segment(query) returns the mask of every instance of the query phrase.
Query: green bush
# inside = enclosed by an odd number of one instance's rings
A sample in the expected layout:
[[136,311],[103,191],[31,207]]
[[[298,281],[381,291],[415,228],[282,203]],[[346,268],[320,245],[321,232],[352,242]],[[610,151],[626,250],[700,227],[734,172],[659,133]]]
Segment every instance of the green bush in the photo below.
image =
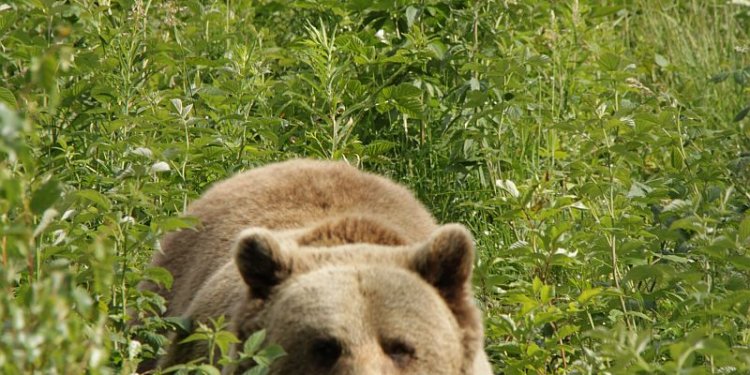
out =
[[[0,373],[128,373],[166,348],[164,329],[180,327],[180,320],[148,317],[164,308],[162,298],[135,289],[143,278],[170,284],[169,274],[146,266],[163,233],[196,224],[178,214],[211,183],[244,169],[292,157],[342,159],[399,180],[411,187],[443,222],[465,222],[476,235],[480,254],[474,279],[479,302],[486,314],[487,350],[498,373],[740,374],[750,372],[750,223],[750,129],[748,125],[750,82],[750,8],[744,1],[582,1],[562,2],[498,0],[470,1],[69,0],[23,0],[0,4],[0,288]],[[263,373],[269,360],[280,354],[273,346],[259,354],[262,337],[257,335],[244,354],[260,363],[253,373]],[[220,348],[232,339],[218,322],[199,336]],[[174,371],[218,372],[212,365],[193,364]],[[131,325],[129,311],[143,320],[141,325]]]

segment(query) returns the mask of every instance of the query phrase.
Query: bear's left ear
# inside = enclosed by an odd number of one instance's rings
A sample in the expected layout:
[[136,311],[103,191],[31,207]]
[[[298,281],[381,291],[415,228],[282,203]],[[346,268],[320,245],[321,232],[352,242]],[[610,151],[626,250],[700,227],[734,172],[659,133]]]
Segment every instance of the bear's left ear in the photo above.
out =
[[250,287],[253,298],[267,299],[272,289],[286,279],[291,274],[292,260],[283,250],[274,236],[270,231],[260,228],[251,228],[243,231],[238,237],[235,247],[235,261],[246,284]]
[[411,264],[412,269],[416,272],[426,281],[437,289],[454,313],[472,303],[471,298],[471,277],[474,258],[474,251],[473,238],[466,228],[457,224],[448,224],[439,228],[425,244],[412,255]]

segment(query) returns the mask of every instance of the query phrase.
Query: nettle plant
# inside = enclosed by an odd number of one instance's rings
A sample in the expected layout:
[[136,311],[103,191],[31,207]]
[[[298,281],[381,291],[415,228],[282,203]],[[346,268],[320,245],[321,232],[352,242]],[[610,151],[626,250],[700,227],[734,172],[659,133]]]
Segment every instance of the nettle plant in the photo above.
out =
[[[750,8],[738,1],[629,2],[459,1],[260,1],[40,0],[0,3],[0,284],[5,291],[0,297],[0,370],[9,373],[128,373],[163,353],[170,330],[188,329],[187,321],[157,317],[165,301],[135,288],[143,278],[170,285],[169,273],[145,266],[164,232],[194,227],[197,223],[179,213],[213,182],[265,162],[301,156],[342,159],[407,183],[443,222],[461,222],[471,227],[479,244],[475,280],[478,302],[486,313],[487,348],[498,373],[744,373],[750,370],[750,258],[749,179],[747,111]],[[259,365],[250,373],[264,373],[281,351],[259,333],[240,345],[219,319],[211,325],[195,327],[189,340],[206,340],[215,349],[203,360],[163,371],[216,373],[238,359],[227,356],[230,343]]]

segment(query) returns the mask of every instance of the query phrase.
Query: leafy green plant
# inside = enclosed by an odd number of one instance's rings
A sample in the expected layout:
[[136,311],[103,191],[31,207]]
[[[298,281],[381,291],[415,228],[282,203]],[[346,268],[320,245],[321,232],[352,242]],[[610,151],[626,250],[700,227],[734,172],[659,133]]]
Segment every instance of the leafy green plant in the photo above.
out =
[[232,346],[242,342],[232,333],[226,330],[226,323],[223,316],[211,321],[209,326],[201,322],[191,335],[180,341],[180,343],[186,343],[198,341],[205,341],[208,348],[208,358],[204,359],[206,363],[190,364],[180,364],[164,369],[164,373],[187,373],[220,374],[221,370],[214,365],[221,364],[223,368],[231,368],[248,361],[253,361],[255,366],[244,372],[245,375],[261,375],[267,373],[269,365],[276,359],[286,354],[278,345],[271,345],[260,349],[265,339],[265,331],[261,330],[253,334],[243,343],[242,350],[238,352],[235,359],[232,354]]

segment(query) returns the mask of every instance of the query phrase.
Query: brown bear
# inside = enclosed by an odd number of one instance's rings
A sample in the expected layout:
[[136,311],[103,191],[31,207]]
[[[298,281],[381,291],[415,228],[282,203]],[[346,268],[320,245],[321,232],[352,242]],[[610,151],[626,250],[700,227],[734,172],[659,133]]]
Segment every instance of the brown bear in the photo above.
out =
[[[152,264],[171,271],[174,281],[171,291],[147,285],[168,300],[167,316],[181,316],[198,322],[225,315],[232,330],[242,341],[257,330],[266,329],[268,342],[279,344],[288,354],[272,364],[270,374],[359,374],[381,374],[484,375],[492,373],[483,348],[483,330],[480,314],[473,301],[470,283],[474,256],[473,239],[464,227],[454,224],[438,226],[429,212],[408,190],[387,179],[358,170],[343,162],[293,160],[250,170],[215,185],[189,207],[188,214],[201,220],[198,229],[170,233],[163,239],[161,252],[155,254]],[[181,338],[176,337],[167,355],[158,362],[162,367],[206,356],[206,348],[194,343],[177,344]]]

